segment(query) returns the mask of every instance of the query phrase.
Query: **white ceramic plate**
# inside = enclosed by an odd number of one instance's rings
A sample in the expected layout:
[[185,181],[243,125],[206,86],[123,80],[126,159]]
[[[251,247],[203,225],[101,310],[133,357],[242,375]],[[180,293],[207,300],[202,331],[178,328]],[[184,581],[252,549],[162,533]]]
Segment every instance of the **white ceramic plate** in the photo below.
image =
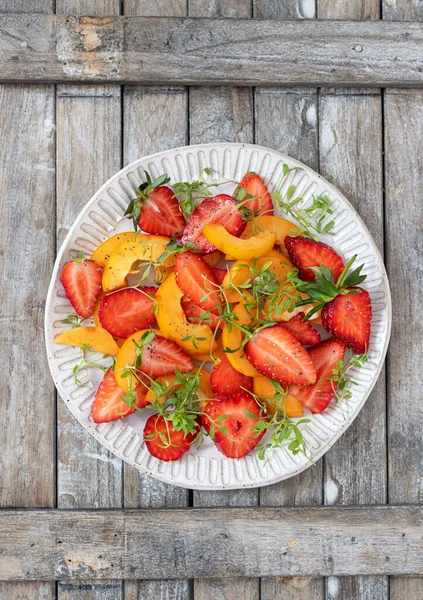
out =
[[[262,486],[292,477],[310,466],[312,462],[301,455],[294,456],[285,448],[280,448],[265,462],[259,460],[256,451],[239,460],[226,459],[209,439],[197,452],[195,446],[177,462],[166,463],[151,457],[142,440],[144,423],[151,411],[137,412],[120,421],[97,425],[90,419],[90,405],[103,374],[97,368],[81,374],[84,386],[76,387],[71,371],[81,357],[80,349],[53,344],[54,337],[67,328],[60,322],[65,316],[74,312],[60,284],[60,274],[64,265],[80,251],[89,256],[98,245],[116,232],[132,229],[131,222],[123,216],[129,200],[136,195],[136,188],[144,178],[143,169],[148,170],[154,178],[164,172],[168,173],[172,182],[199,179],[204,167],[211,167],[218,173],[213,176],[217,180],[239,180],[248,170],[256,171],[261,175],[272,193],[280,180],[284,163],[303,168],[289,174],[284,183],[284,191],[292,184],[297,185],[296,194],[306,198],[326,192],[332,198],[335,222],[334,235],[320,236],[341,254],[345,262],[354,254],[358,254],[357,264],[363,263],[367,279],[362,285],[371,294],[373,315],[368,361],[363,368],[351,371],[351,376],[359,385],[353,386],[351,399],[339,405],[333,401],[324,413],[317,415],[306,414],[312,421],[302,428],[311,459],[315,461],[327,451],[354,420],[370,393],[379,375],[388,345],[391,323],[391,302],[388,282],[381,256],[360,217],[342,194],[313,170],[289,157],[267,148],[243,144],[210,144],[179,148],[155,154],[136,161],[117,173],[97,192],[77,218],[58,254],[47,297],[45,327],[48,361],[58,391],[75,417],[90,433],[113,453],[141,471],[166,482],[194,489],[231,489]],[[231,193],[235,186],[226,184],[216,189],[220,193]]]

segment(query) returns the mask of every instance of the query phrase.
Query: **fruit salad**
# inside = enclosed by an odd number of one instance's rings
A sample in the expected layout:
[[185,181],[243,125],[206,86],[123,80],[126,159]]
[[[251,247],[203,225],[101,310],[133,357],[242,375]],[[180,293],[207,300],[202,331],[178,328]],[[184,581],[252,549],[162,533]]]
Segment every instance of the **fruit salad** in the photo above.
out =
[[75,312],[62,321],[68,328],[56,337],[54,342],[82,348],[82,359],[73,370],[76,385],[82,368],[102,369],[104,375],[90,407],[93,423],[103,423],[125,418],[137,411],[146,411],[144,441],[151,455],[163,461],[177,461],[191,448],[194,452],[208,438],[225,457],[239,459],[255,449],[261,459],[282,444],[294,454],[308,452],[301,429],[311,415],[325,411],[331,403],[349,399],[354,382],[347,376],[351,369],[361,367],[366,360],[370,336],[372,309],[369,293],[359,285],[367,278],[354,256],[347,262],[332,246],[321,241],[322,233],[329,240],[334,226],[330,198],[325,194],[305,201],[295,195],[295,185],[282,194],[283,182],[292,170],[285,164],[282,177],[272,194],[259,174],[250,172],[232,186],[232,195],[219,193],[220,179],[207,167],[198,181],[172,182],[166,173],[154,180],[147,172],[125,214],[128,229],[103,241],[90,257],[80,253],[62,268],[61,283]]

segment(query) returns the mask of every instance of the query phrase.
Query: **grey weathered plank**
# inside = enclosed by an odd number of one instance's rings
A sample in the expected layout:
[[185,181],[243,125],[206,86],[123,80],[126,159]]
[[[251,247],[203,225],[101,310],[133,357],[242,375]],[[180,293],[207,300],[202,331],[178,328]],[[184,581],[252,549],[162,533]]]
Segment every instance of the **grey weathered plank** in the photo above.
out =
[[374,86],[422,87],[423,81],[421,67],[423,56],[423,26],[419,23],[371,21],[331,21],[306,19],[294,21],[251,19],[195,19],[136,17],[77,18],[42,15],[4,15],[0,19],[0,81],[86,81],[155,84],[184,84],[277,85]]
[[[186,88],[126,86],[124,90],[124,106],[123,156],[125,165],[145,155],[170,148],[186,145],[188,141],[188,96]],[[167,508],[186,507],[189,501],[189,491],[182,488],[163,483],[140,472],[126,463],[124,469],[124,506],[134,508]],[[152,581],[147,579],[142,581],[125,581],[125,600],[144,598],[157,598],[157,600],[188,600],[190,593],[190,582],[185,579]],[[179,0],[157,0],[153,2],[124,2],[124,14],[128,16],[186,16],[186,3]]]
[[[421,227],[423,216],[423,179],[419,149],[423,143],[423,93],[415,91],[387,90],[385,98],[385,149],[386,259],[393,300],[393,318],[391,342],[387,361],[388,373],[387,384],[389,417],[388,422],[389,502],[423,503],[423,478],[422,473],[423,437],[420,423],[423,416],[421,393],[421,357],[423,353],[423,337],[419,308],[422,296],[423,276],[422,262],[423,246]],[[409,581],[393,580],[391,594],[392,600],[399,600],[403,598],[423,598],[423,580],[416,579]]]
[[99,17],[110,16],[115,16],[120,14],[120,0],[56,0],[56,15],[92,16]]
[[119,600],[122,596],[122,584],[118,581],[88,581],[68,582],[60,582],[58,590],[58,598],[61,600]]
[[382,6],[382,15],[384,20],[423,21],[423,5],[420,0],[382,0],[381,4]]
[[[55,133],[54,88],[50,86],[1,85],[0,90],[0,129],[2,140],[0,155],[0,220],[2,226],[0,274],[3,284],[0,291],[2,367],[0,378],[2,393],[2,436],[0,498],[0,506],[54,506],[54,411],[54,386],[46,365],[43,329],[44,303],[54,260],[55,245],[54,234],[55,195],[54,156]],[[0,597],[16,600],[30,594],[49,600],[54,597],[54,587],[50,584],[1,584]]]
[[319,18],[324,19],[348,20],[352,19],[367,20],[380,19],[380,2],[376,2],[375,0],[353,0],[349,2],[338,2],[335,0],[319,0],[318,7],[318,14]]
[[30,3],[26,0],[0,0],[0,13],[27,13],[38,14],[36,13],[45,14],[54,13],[54,0],[31,0]]
[[[189,100],[190,144],[220,141],[253,143],[254,120],[253,94],[250,88],[220,87],[213,88],[205,87],[190,87]],[[196,579],[194,583],[194,599],[199,600],[218,597],[224,600],[236,600],[240,598],[247,600],[256,600],[259,596],[259,579],[218,579]],[[211,3],[206,0],[191,0],[189,4],[189,17],[205,17],[246,18],[251,17],[251,0],[233,1],[227,2],[220,0]],[[194,491],[193,502],[195,507],[238,506],[253,506],[258,504],[258,489],[241,489],[232,491]]]
[[[276,149],[302,161],[314,169],[318,169],[317,114],[317,90],[300,88],[287,90],[281,89],[258,87],[255,91],[256,123],[256,140],[259,144]],[[260,506],[292,506],[317,505],[322,503],[322,461],[318,461],[315,467],[309,469],[298,476],[260,490]],[[261,579],[261,600],[272,600],[279,597],[286,597],[291,600],[324,599],[324,579],[314,578],[288,580],[279,577]],[[256,15],[267,18],[291,18],[295,16],[313,18],[317,15],[315,2],[284,2],[265,0],[257,0],[255,6]]]
[[0,579],[85,579],[136,578],[225,577],[342,575],[359,574],[415,574],[421,570],[423,551],[423,506],[388,506],[375,507],[262,508],[137,510],[60,511],[56,510],[0,510]]

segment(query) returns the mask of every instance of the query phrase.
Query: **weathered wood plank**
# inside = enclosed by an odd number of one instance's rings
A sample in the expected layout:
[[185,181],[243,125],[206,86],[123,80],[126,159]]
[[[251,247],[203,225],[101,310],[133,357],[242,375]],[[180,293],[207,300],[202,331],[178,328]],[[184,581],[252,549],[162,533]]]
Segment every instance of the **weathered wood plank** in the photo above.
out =
[[370,574],[414,574],[422,569],[423,543],[423,506],[399,506],[357,507],[207,509],[83,511],[33,510],[0,510],[0,579],[74,579],[147,578],[215,577],[294,576]]
[[92,16],[99,17],[110,16],[115,16],[120,14],[120,0],[56,0],[56,15]]
[[[420,425],[423,414],[421,395],[421,358],[423,354],[422,327],[418,308],[421,303],[423,280],[422,258],[423,254],[423,242],[420,225],[423,218],[423,178],[419,149],[423,143],[423,93],[415,91],[404,92],[387,90],[385,98],[385,158],[386,254],[387,270],[391,285],[393,302],[393,318],[391,342],[387,360],[388,374],[387,381],[389,418],[388,422],[389,502],[423,503],[423,476],[422,472],[423,436]],[[399,579],[392,582],[391,599],[414,598],[421,600],[423,596],[423,581],[418,579],[403,582]],[[406,398],[406,411],[404,407],[403,398]]]
[[421,21],[423,20],[423,6],[420,0],[382,0],[381,4],[382,6],[382,14],[384,20]]
[[331,21],[306,19],[294,21],[251,19],[197,19],[134,17],[79,18],[42,15],[3,15],[0,19],[0,81],[86,81],[155,84],[203,84],[313,86],[373,86],[421,87],[423,83],[421,68],[423,57],[423,26],[419,23],[371,21]]
[[26,0],[0,0],[0,13],[18,13],[47,14],[54,13],[54,0],[31,0],[30,3]]
[[60,582],[58,590],[58,598],[61,600],[117,600],[122,598],[122,584],[118,581],[79,581],[77,582]]
[[337,2],[337,0],[319,0],[318,7],[318,17],[321,19],[338,19],[348,20],[352,19],[367,20],[380,19],[380,2],[373,0],[355,0],[348,2]]
[[[186,145],[188,141],[188,96],[186,88],[126,86],[124,90],[124,106],[123,160],[125,165],[145,155],[170,148]],[[189,494],[188,490],[163,483],[140,472],[125,463],[124,474],[124,506],[134,508],[167,508],[186,507],[189,501]],[[152,598],[159,600],[188,600],[190,593],[190,582],[184,579],[151,581],[147,579],[142,581],[125,581],[125,600]],[[124,2],[124,14],[128,16],[186,16],[186,2],[179,0],[157,0],[153,2]]]

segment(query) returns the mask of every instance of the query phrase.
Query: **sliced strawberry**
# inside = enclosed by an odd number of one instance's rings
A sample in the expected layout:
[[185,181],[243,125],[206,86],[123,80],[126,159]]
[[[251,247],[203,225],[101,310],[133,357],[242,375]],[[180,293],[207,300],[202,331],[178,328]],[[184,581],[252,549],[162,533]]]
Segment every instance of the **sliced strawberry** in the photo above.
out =
[[316,372],[310,356],[307,351],[291,333],[277,324],[258,331],[254,336],[245,346],[246,355],[257,371],[266,376],[279,382],[306,385],[314,383],[316,379]]
[[[134,406],[124,402],[123,398],[125,393],[117,383],[113,370],[109,369],[106,373],[98,389],[91,407],[91,414],[92,418],[95,423],[101,423],[113,421],[122,418],[131,414],[136,410]],[[146,389],[142,384],[138,384],[134,390],[137,394],[136,406],[141,409],[147,405],[145,398],[146,394]]]
[[236,393],[242,388],[252,391],[253,389],[253,379],[239,372],[233,367],[224,353],[220,357],[220,361],[214,367],[211,373],[210,380],[212,389],[215,395],[230,395]]
[[235,199],[225,194],[221,194],[214,197],[207,198],[195,209],[186,226],[181,240],[185,244],[190,241],[196,244],[196,248],[204,254],[208,254],[217,251],[216,247],[208,241],[202,233],[203,227],[207,224],[221,224],[231,234],[238,237],[244,230],[246,226],[237,207]]
[[178,431],[174,430],[172,421],[169,420],[158,414],[154,414],[147,419],[144,430],[144,440],[149,451],[154,457],[166,462],[179,460],[189,449],[191,445],[198,435],[198,431],[194,434],[185,434],[182,430]]
[[212,313],[209,313],[203,320],[202,317],[206,311],[196,304],[187,298],[182,298],[181,305],[187,318],[190,323],[199,323],[208,324],[213,331],[217,328],[222,331],[225,323],[219,317]]
[[112,336],[125,339],[136,332],[151,327],[155,322],[155,316],[153,312],[154,302],[154,296],[157,288],[144,286],[139,288],[129,288],[123,289],[105,296],[101,302],[99,310],[99,317],[101,326],[109,332]]
[[142,200],[141,213],[138,223],[139,228],[147,233],[172,237],[181,237],[185,227],[185,220],[180,210],[178,201],[175,197],[173,192],[168,186],[160,186],[150,191],[149,191],[146,199]]
[[102,289],[102,269],[93,261],[84,259],[80,252],[76,258],[64,266],[61,276],[61,281],[67,296],[77,314],[85,319],[93,315],[95,306]]
[[219,285],[221,285],[222,284],[224,279],[227,274],[227,270],[225,269],[217,268],[213,268],[213,271]]
[[183,373],[187,373],[193,369],[193,362],[188,354],[174,342],[156,334],[151,341],[144,345],[142,355],[142,360],[140,370],[153,378],[173,373],[177,370]]
[[[259,442],[264,434],[264,430],[258,435],[254,428],[260,418],[260,408],[252,396],[246,392],[241,391],[231,396],[222,396],[216,400],[207,402],[202,417],[202,424],[211,435],[211,427],[214,431],[213,440],[220,452],[230,458],[240,458],[248,454]],[[225,428],[222,433],[221,428]]]
[[338,383],[331,381],[332,372],[339,360],[343,360],[345,352],[345,344],[339,340],[333,339],[329,339],[308,350],[316,370],[317,379],[315,384],[310,386],[291,386],[290,393],[298,399],[305,406],[310,409],[313,414],[319,413],[326,409],[334,395],[334,391]]
[[253,172],[248,172],[242,179],[237,188],[235,195],[240,189],[245,189],[246,193],[254,197],[250,198],[242,204],[252,211],[257,215],[263,213],[267,215],[273,215],[273,205],[271,197],[267,187],[261,177],[257,174]]
[[176,281],[179,287],[186,296],[205,310],[211,310],[215,309],[217,305],[222,303],[219,297],[218,283],[213,269],[201,256],[190,251],[186,251],[177,255],[175,266],[175,271]]
[[368,292],[361,288],[357,287],[348,289],[359,289],[359,293],[339,295],[324,306],[322,310],[322,324],[329,333],[341,340],[356,353],[361,354],[365,353],[369,347],[372,310],[371,301]]
[[290,258],[294,264],[299,270],[299,277],[304,280],[315,280],[316,276],[310,267],[318,267],[322,265],[330,269],[332,273],[335,284],[344,267],[343,259],[329,246],[321,242],[317,242],[311,239],[303,237],[291,237],[287,236],[285,239],[285,246]]
[[284,328],[294,335],[301,344],[306,345],[313,345],[319,343],[321,339],[319,332],[308,322],[304,322],[303,319],[306,313],[299,312],[288,321],[287,322],[279,323],[279,326]]

